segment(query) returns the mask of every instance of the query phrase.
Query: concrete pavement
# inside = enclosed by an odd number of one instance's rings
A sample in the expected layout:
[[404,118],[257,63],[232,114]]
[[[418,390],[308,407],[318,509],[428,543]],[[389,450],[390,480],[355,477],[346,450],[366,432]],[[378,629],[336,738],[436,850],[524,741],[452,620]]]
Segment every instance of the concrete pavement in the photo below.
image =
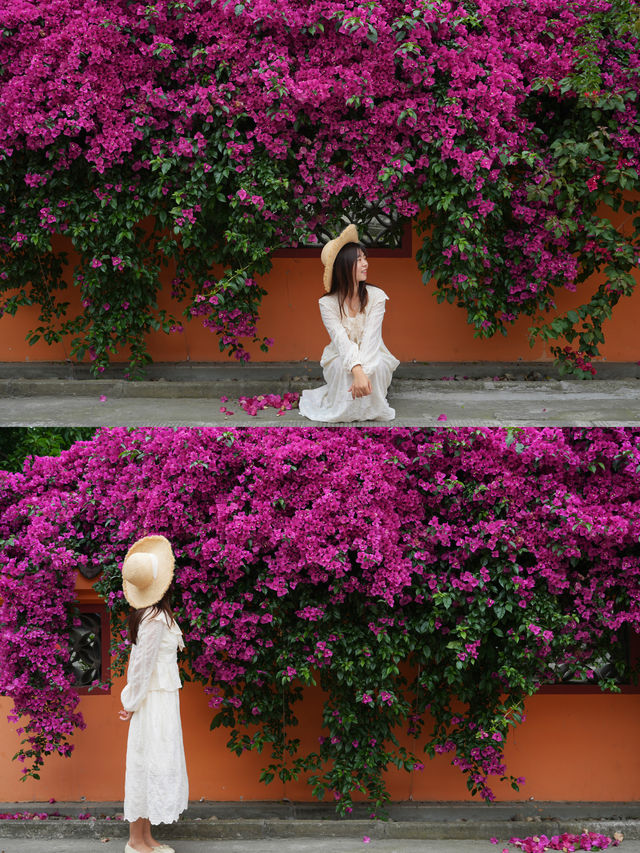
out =
[[[156,366],[151,378],[133,383],[120,378],[92,379],[76,369],[72,377],[60,365],[0,365],[0,426],[283,426],[311,426],[324,425],[302,418],[296,409],[278,414],[275,408],[262,409],[255,417],[244,413],[237,398],[299,391],[322,384],[318,365],[292,363],[274,365],[174,366]],[[549,375],[549,366],[513,365],[442,365],[438,366],[403,364],[397,370],[387,398],[396,411],[395,421],[354,423],[349,426],[433,427],[442,426],[640,426],[640,368],[622,365],[608,377],[591,381],[562,379]]]

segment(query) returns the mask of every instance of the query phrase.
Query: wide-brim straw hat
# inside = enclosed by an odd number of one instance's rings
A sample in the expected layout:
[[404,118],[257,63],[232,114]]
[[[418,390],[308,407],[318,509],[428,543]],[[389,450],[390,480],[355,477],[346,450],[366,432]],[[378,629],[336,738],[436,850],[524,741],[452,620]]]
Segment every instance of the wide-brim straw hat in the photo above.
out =
[[169,587],[173,578],[175,561],[171,545],[164,536],[152,535],[141,538],[132,545],[125,556],[122,570],[124,595],[129,604],[137,610],[158,603]]
[[324,266],[323,282],[325,292],[329,292],[331,288],[333,266],[336,258],[341,249],[347,244],[352,242],[356,243],[360,242],[356,226],[352,224],[348,224],[338,237],[330,241],[323,247],[321,255],[321,260]]

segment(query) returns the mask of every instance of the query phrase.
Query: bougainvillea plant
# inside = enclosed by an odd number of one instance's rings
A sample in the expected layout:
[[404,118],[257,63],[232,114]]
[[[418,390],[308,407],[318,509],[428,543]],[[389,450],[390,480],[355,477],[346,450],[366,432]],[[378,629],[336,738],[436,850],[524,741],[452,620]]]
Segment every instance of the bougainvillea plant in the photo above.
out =
[[[319,222],[335,228],[346,207],[362,215],[368,203],[413,219],[424,240],[416,258],[426,284],[435,280],[438,297],[461,305],[479,337],[504,333],[520,314],[532,317],[532,334],[553,341],[555,354],[565,369],[587,374],[603,340],[602,326],[621,297],[632,293],[637,256],[640,149],[637,0],[446,0],[340,0],[206,0],[40,0],[0,0],[0,309],[13,314],[23,305],[39,305],[40,321],[29,340],[71,341],[70,357],[90,357],[95,371],[103,371],[113,354],[126,347],[134,372],[149,360],[143,336],[152,329],[180,333],[184,319],[157,308],[160,273],[168,264],[174,296],[187,299],[187,316],[200,316],[218,337],[220,348],[245,360],[247,338],[268,349],[270,338],[256,334],[263,275],[270,269],[273,249],[311,239]],[[555,293],[563,289],[580,291],[581,305],[563,315],[554,314]],[[70,287],[80,292],[81,310],[71,309]],[[613,225],[612,210],[626,221]]]
[[[640,614],[640,431],[631,429],[417,430],[401,429],[107,429],[56,457],[28,460],[22,473],[0,473],[0,690],[12,698],[26,735],[21,755],[25,773],[37,771],[48,752],[69,753],[71,729],[82,722],[68,665],[68,636],[77,569],[84,564],[103,569],[97,587],[112,609],[114,669],[120,672],[128,656],[120,562],[130,543],[145,533],[167,534],[176,552],[175,603],[187,644],[186,677],[202,682],[214,710],[213,725],[227,727],[232,751],[265,750],[262,780],[307,778],[315,796],[335,799],[339,813],[349,813],[354,797],[364,796],[379,810],[388,798],[384,772],[392,764],[409,771],[421,768],[426,754],[446,753],[465,775],[470,790],[492,800],[492,777],[520,783],[504,766],[504,748],[509,728],[521,721],[526,700],[565,663],[592,679],[598,655],[619,645],[624,626],[636,627]],[[324,696],[319,743],[304,746],[298,734],[296,712],[307,685],[320,685]],[[601,678],[601,687],[615,689],[616,673]]]

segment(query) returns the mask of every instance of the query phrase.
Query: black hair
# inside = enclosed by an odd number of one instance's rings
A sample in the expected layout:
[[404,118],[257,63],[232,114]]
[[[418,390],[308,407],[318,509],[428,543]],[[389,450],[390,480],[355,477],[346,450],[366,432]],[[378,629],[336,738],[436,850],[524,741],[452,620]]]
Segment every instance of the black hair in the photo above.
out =
[[164,613],[167,619],[167,623],[170,624],[174,621],[174,617],[171,605],[171,590],[169,588],[158,602],[148,607],[136,609],[132,608],[129,615],[128,624],[129,639],[132,644],[137,643],[138,632],[140,624],[145,616],[150,610],[152,616],[162,612]]
[[[359,251],[367,255],[366,249],[361,243],[349,242],[343,246],[336,257],[333,265],[331,285],[329,294],[337,294],[341,316],[344,312],[343,305],[351,290],[355,281],[355,270]],[[357,282],[360,305],[360,311],[364,310],[368,300],[368,296],[366,288],[366,282]]]

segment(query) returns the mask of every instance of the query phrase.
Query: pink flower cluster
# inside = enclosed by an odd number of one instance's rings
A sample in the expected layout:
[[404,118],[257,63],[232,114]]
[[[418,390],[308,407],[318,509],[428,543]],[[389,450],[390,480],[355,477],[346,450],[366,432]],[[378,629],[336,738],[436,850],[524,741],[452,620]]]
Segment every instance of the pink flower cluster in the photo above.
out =
[[545,835],[522,838],[511,838],[509,842],[525,853],[544,853],[549,850],[565,851],[565,853],[571,853],[582,850],[602,850],[618,846],[623,839],[622,833],[615,832],[613,838],[599,833],[586,830],[580,834],[566,833],[549,837]]
[[[39,812],[39,813],[27,811],[12,813],[4,813],[0,814],[0,820],[16,820],[25,821],[48,820],[52,818],[68,820],[90,820],[93,816],[88,812],[75,815],[62,815],[59,811]],[[123,820],[120,816],[113,817],[105,815],[100,819],[111,820]]]
[[[232,273],[230,281],[225,279],[219,282],[204,281],[200,293],[196,294],[190,309],[191,316],[203,317],[203,325],[218,335],[221,348],[229,348],[237,360],[247,361],[251,358],[240,339],[247,338],[257,341],[257,302],[263,293],[254,280],[244,275],[237,278]],[[269,338],[264,338],[261,346],[265,351],[274,341]],[[231,308],[224,307],[229,304],[233,304]]]
[[[162,132],[171,124],[175,131],[165,150],[191,159],[207,151],[206,125],[224,115],[230,129],[242,115],[247,131],[228,133],[227,147],[239,170],[248,169],[258,147],[277,161],[293,155],[299,167],[292,194],[307,201],[355,190],[368,200],[379,197],[381,174],[394,192],[396,203],[409,213],[416,213],[405,177],[423,172],[430,158],[421,151],[415,161],[410,155],[416,138],[434,143],[431,150],[480,192],[500,168],[500,153],[522,149],[533,124],[522,109],[536,79],[546,79],[552,88],[571,73],[585,18],[607,5],[580,0],[569,8],[559,0],[538,0],[524,10],[504,0],[479,0],[474,11],[458,2],[412,10],[399,0],[351,11],[326,0],[300,4],[261,0],[239,8],[237,4],[186,5],[177,16],[170,3],[93,2],[88,6],[79,0],[46,0],[35,8],[25,0],[2,0],[0,22],[12,35],[3,41],[0,66],[8,70],[3,77],[0,146],[7,151],[42,148],[85,133],[85,147],[76,146],[72,156],[84,156],[101,171],[127,158],[142,139],[159,149],[166,143]],[[604,45],[603,70],[614,86],[631,85],[615,45]],[[479,215],[487,215],[494,203],[478,194],[473,203]],[[241,187],[236,197],[261,207],[265,200]],[[635,107],[626,105],[621,137],[635,115]],[[473,146],[465,143],[470,122],[478,139]],[[546,44],[552,27],[553,50]],[[629,44],[633,57],[637,56],[637,44]],[[347,155],[352,168],[342,168]]]
[[575,365],[576,369],[586,374],[595,375],[597,372],[590,360],[587,358],[583,352],[576,351],[569,346],[565,346],[562,350],[565,360],[571,364]]
[[284,395],[271,394],[248,397],[243,396],[239,397],[239,403],[246,413],[252,416],[256,416],[258,411],[262,410],[269,407],[277,409],[277,414],[282,415],[286,411],[298,406],[299,394],[294,392],[285,392]]

